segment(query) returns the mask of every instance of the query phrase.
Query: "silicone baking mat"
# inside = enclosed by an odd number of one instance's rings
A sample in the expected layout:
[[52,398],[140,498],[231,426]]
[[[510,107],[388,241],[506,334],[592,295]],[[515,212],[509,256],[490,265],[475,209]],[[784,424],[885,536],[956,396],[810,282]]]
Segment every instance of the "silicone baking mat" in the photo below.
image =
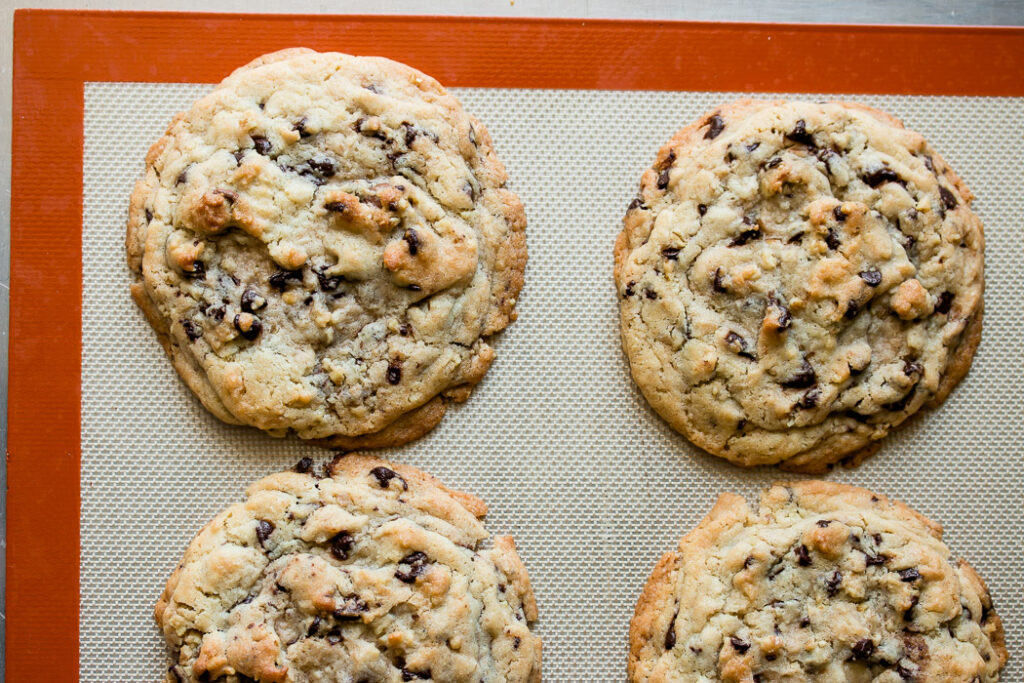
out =
[[[545,681],[624,681],[627,633],[633,605],[654,561],[710,509],[720,491],[735,491],[751,497],[774,479],[793,479],[772,469],[741,470],[700,452],[671,430],[647,406],[628,375],[611,276],[613,242],[640,175],[672,133],[714,106],[742,95],[675,90],[459,87],[452,90],[487,126],[527,210],[529,258],[519,320],[497,339],[498,360],[468,403],[452,409],[435,431],[410,446],[383,452],[384,456],[426,469],[452,486],[480,495],[489,505],[488,528],[514,535],[539,598]],[[38,507],[66,492],[79,504],[80,567],[66,567],[66,545],[75,539],[50,539],[55,566],[75,578],[77,667],[81,681],[154,681],[165,671],[165,649],[150,615],[163,583],[194,533],[260,476],[291,466],[300,457],[329,458],[322,450],[218,422],[188,393],[126,293],[129,279],[122,252],[127,200],[144,155],[175,113],[212,87],[186,82],[125,82],[126,78],[88,78],[81,85],[81,232],[70,231],[80,264],[81,313],[62,337],[60,324],[77,312],[73,298],[59,311],[60,296],[40,290],[41,302],[16,291],[13,319],[26,336],[41,322],[34,347],[54,361],[35,370],[25,367],[34,350],[12,351],[12,420],[28,420],[16,401],[34,401],[58,436],[12,430],[9,680],[39,680],[13,643],[44,632],[42,614],[31,620],[20,587],[54,570],[21,538],[31,515],[17,483],[35,481]],[[968,558],[985,578],[1003,617],[1011,660],[1003,679],[1022,680],[1019,652],[1024,643],[1024,323],[1018,285],[1024,276],[1019,200],[1024,186],[1024,97],[866,95],[842,90],[785,96],[856,99],[892,112],[928,138],[978,196],[974,207],[986,225],[986,331],[970,374],[942,408],[915,420],[884,442],[880,454],[828,477],[896,496],[942,524],[953,552]],[[55,276],[36,262],[60,265],[53,249],[47,259],[18,258],[43,244],[51,222],[15,206],[15,283]],[[82,340],[73,385],[80,403],[29,382],[29,373],[58,372],[66,340]],[[73,418],[76,436],[65,445],[31,447],[31,440],[59,439],[59,424]],[[21,185],[16,147],[16,201],[46,188]],[[68,662],[67,633],[54,629],[59,660]]]

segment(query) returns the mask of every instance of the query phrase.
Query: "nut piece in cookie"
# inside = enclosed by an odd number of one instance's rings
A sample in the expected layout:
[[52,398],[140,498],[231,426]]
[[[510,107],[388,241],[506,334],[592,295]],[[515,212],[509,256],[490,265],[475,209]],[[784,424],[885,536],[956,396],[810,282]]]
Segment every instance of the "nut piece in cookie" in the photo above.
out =
[[970,208],[971,192],[923,138],[886,114],[857,104],[741,100],[721,107],[678,133],[659,151],[655,164],[643,174],[639,195],[629,206],[614,250],[622,340],[634,380],[652,407],[674,428],[706,451],[744,466],[775,464],[791,470],[821,472],[838,462],[855,463],[872,451],[883,437],[922,408],[938,406],[968,370],[980,338],[984,281],[982,224]]
[[245,499],[222,512],[195,537],[170,578],[156,606],[155,617],[171,652],[167,683],[221,680],[308,683],[319,681],[414,681],[539,683],[541,679],[541,641],[530,627],[538,617],[533,590],[511,537],[491,537],[480,520],[487,508],[478,498],[450,489],[418,469],[352,454],[336,459],[321,471],[308,457],[291,470],[266,477],[248,488]]
[[640,597],[631,623],[628,671],[630,683],[696,680],[729,683],[756,681],[905,681],[961,683],[996,683],[1007,658],[1002,624],[982,579],[965,561],[953,558],[942,540],[942,527],[902,504],[861,488],[819,481],[808,481],[776,485],[764,492],[756,511],[740,496],[724,493],[706,518],[658,562]]
[[185,383],[211,412],[228,423],[251,425],[278,437],[290,433],[328,447],[346,449],[389,447],[420,437],[438,424],[450,403],[466,400],[495,357],[489,339],[513,321],[526,260],[525,214],[484,127],[433,79],[407,66],[385,59],[294,49],[268,54],[237,70],[187,111],[177,116],[146,157],[146,170],[131,196],[126,243],[133,295]]

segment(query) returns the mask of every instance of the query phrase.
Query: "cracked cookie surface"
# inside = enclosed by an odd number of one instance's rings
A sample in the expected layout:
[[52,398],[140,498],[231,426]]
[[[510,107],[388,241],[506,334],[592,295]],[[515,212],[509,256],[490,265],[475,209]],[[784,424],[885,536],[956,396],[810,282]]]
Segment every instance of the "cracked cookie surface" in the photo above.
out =
[[629,679],[634,683],[685,681],[749,683],[813,681],[833,683],[996,683],[1007,658],[1002,626],[983,581],[965,560],[954,560],[943,543],[941,527],[902,504],[860,488],[818,481],[775,486],[764,492],[755,513],[739,495],[723,494],[706,518],[657,564],[638,602],[630,631]]
[[620,302],[622,340],[634,379],[653,408],[675,429],[705,450],[741,465],[779,464],[792,470],[821,471],[840,459],[866,454],[877,441],[924,406],[936,407],[966,373],[981,335],[983,279],[982,224],[970,208],[971,192],[924,139],[887,114],[857,104],[741,101],[726,105],[683,130],[660,150],[654,167],[644,172],[638,197],[631,204],[615,249],[615,275]]
[[226,422],[248,424],[280,436],[289,432],[339,448],[395,446],[433,429],[451,401],[464,401],[495,358],[487,339],[513,321],[526,259],[524,210],[517,196],[506,187],[507,176],[485,128],[432,78],[391,60],[292,49],[266,55],[235,72],[175,120],[146,156],[146,170],[131,196],[126,243],[133,297],[146,315],[183,379],[209,410]]
[[286,683],[325,681],[393,682],[427,680],[457,683],[535,683],[541,680],[541,642],[528,625],[537,619],[536,599],[511,537],[490,537],[480,520],[487,506],[476,497],[452,490],[417,469],[359,455],[337,458],[321,476],[306,458],[292,471],[274,474],[249,486],[245,499],[222,512],[195,537],[170,578],[154,614],[173,655],[167,682],[200,681]]

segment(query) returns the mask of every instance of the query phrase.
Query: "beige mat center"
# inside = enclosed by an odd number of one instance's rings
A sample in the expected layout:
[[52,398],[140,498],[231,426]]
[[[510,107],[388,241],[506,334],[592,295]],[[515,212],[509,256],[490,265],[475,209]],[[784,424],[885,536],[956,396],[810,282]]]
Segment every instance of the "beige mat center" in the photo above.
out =
[[[624,681],[628,626],[636,598],[655,560],[706,513],[721,490],[752,496],[773,479],[794,478],[771,469],[745,471],[698,452],[652,413],[631,381],[619,342],[617,305],[611,275],[613,242],[642,172],[673,132],[734,94],[693,93],[456,89],[462,103],[485,123],[527,209],[530,258],[518,321],[499,338],[497,362],[468,403],[453,410],[430,436],[384,456],[424,468],[452,486],[480,495],[490,504],[489,529],[515,535],[540,603],[546,682]],[[302,456],[325,457],[323,450],[217,422],[179,381],[145,321],[129,299],[123,242],[128,197],[146,152],[174,115],[210,89],[207,85],[89,83],[85,87],[83,374],[82,380],[81,681],[155,681],[165,672],[165,650],[150,613],[166,578],[194,533],[259,477],[290,466]],[[1024,193],[1024,98],[855,97],[895,114],[928,138],[978,196],[974,206],[985,224],[987,283],[984,338],[969,376],[941,410],[912,421],[859,469],[830,476],[898,497],[946,526],[946,542],[984,575],[1006,625],[1011,660],[1003,680],[1020,682],[1024,623],[1024,463],[1021,446],[1024,441],[1024,322],[1021,291],[1024,278],[1020,201]]]

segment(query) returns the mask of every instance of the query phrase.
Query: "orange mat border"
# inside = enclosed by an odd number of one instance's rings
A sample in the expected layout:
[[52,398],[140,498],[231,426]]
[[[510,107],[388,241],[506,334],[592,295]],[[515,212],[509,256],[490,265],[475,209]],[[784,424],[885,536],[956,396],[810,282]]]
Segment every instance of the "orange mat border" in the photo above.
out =
[[771,91],[1024,96],[1024,29],[995,28],[798,25],[482,18],[250,15],[19,10],[14,17],[13,129],[12,150],[10,365],[8,435],[6,681],[25,681],[78,679],[79,593],[83,84],[88,81],[214,82],[259,54],[292,45],[390,57],[412,64],[450,86],[531,88]]

